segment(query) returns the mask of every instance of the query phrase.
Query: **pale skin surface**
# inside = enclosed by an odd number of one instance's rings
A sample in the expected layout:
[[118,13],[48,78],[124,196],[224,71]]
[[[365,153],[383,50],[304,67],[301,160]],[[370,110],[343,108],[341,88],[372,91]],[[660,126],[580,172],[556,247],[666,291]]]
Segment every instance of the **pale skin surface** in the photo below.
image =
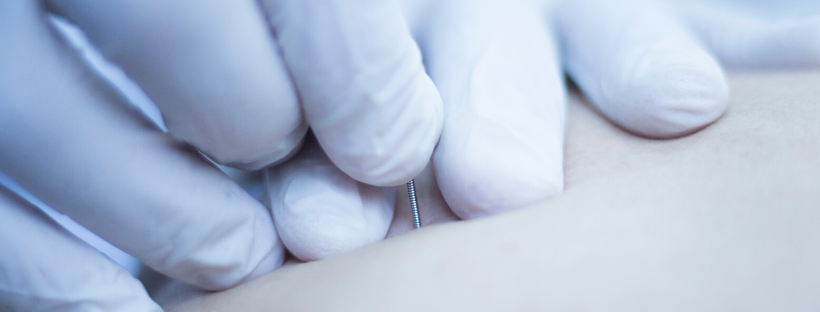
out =
[[667,141],[645,139],[623,132],[586,107],[576,95],[570,99],[566,145],[566,190],[562,195],[525,209],[485,219],[430,226],[352,252],[311,263],[289,265],[249,283],[230,290],[187,299],[165,306],[173,311],[640,311],[644,310],[719,311],[808,311],[820,308],[820,206],[820,72],[774,74],[732,74],[729,78],[731,97],[728,111],[718,122],[691,136]]

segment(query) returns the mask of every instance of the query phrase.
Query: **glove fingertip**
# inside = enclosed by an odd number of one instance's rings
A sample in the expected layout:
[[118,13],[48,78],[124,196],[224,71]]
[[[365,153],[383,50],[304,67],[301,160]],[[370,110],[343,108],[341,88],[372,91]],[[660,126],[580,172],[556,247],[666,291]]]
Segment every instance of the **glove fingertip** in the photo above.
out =
[[661,66],[645,72],[631,80],[626,87],[611,97],[612,104],[602,106],[609,116],[622,126],[633,132],[644,136],[656,138],[675,138],[693,133],[716,121],[725,111],[728,101],[728,87],[721,71],[717,65],[705,66],[698,64],[676,64],[672,66]]
[[395,201],[395,193],[392,188],[383,188],[359,183],[343,173],[325,158],[313,159],[303,158],[301,163],[288,164],[283,168],[269,169],[271,205],[277,230],[284,244],[293,255],[304,261],[319,260],[375,242],[384,238],[393,216],[393,205]]
[[494,142],[488,142],[482,138],[499,138],[496,132],[494,136],[482,135],[471,136],[466,145],[457,147],[457,151],[442,150],[434,159],[438,182],[444,197],[454,213],[463,219],[475,219],[521,208],[557,195],[563,191],[563,161],[561,145],[559,141],[551,142],[548,138],[557,136],[540,137],[539,143],[521,142],[512,137]]

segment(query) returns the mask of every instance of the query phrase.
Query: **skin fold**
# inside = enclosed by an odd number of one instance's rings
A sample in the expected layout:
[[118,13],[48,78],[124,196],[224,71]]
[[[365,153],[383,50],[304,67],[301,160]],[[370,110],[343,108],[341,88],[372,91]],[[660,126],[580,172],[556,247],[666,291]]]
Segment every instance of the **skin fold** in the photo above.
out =
[[[807,311],[820,309],[820,268],[820,229],[815,225],[820,215],[820,158],[820,105],[820,71],[765,74],[753,73],[730,74],[728,82],[731,95],[726,115],[711,126],[691,136],[673,140],[653,140],[634,136],[611,124],[575,94],[570,97],[565,157],[566,185],[565,194],[521,210],[489,218],[430,226],[322,261],[290,265],[247,284],[223,292],[184,297],[173,286],[166,289],[171,300],[161,301],[169,311],[533,311],[537,310],[586,311],[684,310],[689,311]],[[418,184],[423,194],[431,184]]]

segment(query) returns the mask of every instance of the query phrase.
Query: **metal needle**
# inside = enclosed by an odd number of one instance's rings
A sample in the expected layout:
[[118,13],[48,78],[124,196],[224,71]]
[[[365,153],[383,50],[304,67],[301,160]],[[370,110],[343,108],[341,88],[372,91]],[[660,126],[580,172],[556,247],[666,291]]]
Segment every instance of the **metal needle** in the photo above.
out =
[[407,183],[407,187],[409,196],[410,204],[413,217],[414,227],[416,229],[420,228],[421,224],[418,205],[415,189],[414,180],[412,180]]

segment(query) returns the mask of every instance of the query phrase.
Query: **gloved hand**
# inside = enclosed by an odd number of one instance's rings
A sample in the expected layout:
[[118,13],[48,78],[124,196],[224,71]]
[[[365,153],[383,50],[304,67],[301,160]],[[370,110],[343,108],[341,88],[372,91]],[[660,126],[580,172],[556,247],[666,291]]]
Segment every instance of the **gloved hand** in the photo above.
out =
[[[719,6],[710,2],[631,0],[532,1],[406,0],[402,2],[404,14],[422,51],[426,68],[443,98],[445,119],[441,140],[433,155],[432,164],[415,182],[437,184],[440,191],[419,194],[423,224],[459,219],[471,219],[517,209],[563,192],[563,141],[565,93],[562,66],[599,111],[616,124],[638,135],[662,139],[680,137],[698,131],[721,117],[729,100],[722,65],[740,69],[820,67],[820,22],[813,16],[770,21],[726,4]],[[358,183],[334,167],[320,149],[308,149],[285,166],[268,169],[270,204],[283,242],[301,260],[316,260],[382,239],[393,219],[389,236],[412,229],[406,193],[402,185],[397,199],[390,191]],[[394,217],[393,202],[399,211]]]
[[[445,103],[445,121],[443,134],[434,156],[440,179],[450,178],[453,198],[460,201],[466,194],[480,201],[495,201],[498,193],[508,201],[495,203],[500,206],[533,199],[526,191],[558,193],[562,182],[561,157],[564,111],[563,81],[551,33],[546,29],[544,17],[533,13],[529,7],[502,1],[406,1],[402,2],[404,15],[422,51],[427,71],[435,81]],[[316,260],[384,238],[393,216],[394,192],[358,182],[333,166],[333,162],[319,148],[312,148],[308,142],[304,151],[293,160],[281,166],[268,169],[270,203],[277,228],[284,243],[293,254],[303,260]],[[479,183],[508,181],[517,177],[513,184],[480,185],[494,192],[482,194],[469,191]],[[466,180],[472,174],[481,181]],[[496,176],[503,169],[511,170]]]
[[[393,1],[306,1],[298,0],[183,2],[125,0],[108,2],[51,0],[47,1],[3,1],[0,5],[0,130],[0,170],[38,198],[156,270],[205,289],[220,290],[251,280],[280,266],[285,253],[268,211],[182,139],[216,162],[244,169],[256,169],[285,160],[297,151],[309,123],[330,158],[345,174],[374,185],[397,185],[415,176],[427,163],[440,134],[442,118],[440,97],[422,67],[420,54],[401,15],[399,5]],[[66,232],[39,211],[10,192],[1,191],[0,208],[0,309],[79,311],[159,310],[135,279],[93,249]],[[108,59],[119,65],[159,107],[170,135],[150,123],[66,44],[48,21],[48,14],[57,14],[79,26]]]

